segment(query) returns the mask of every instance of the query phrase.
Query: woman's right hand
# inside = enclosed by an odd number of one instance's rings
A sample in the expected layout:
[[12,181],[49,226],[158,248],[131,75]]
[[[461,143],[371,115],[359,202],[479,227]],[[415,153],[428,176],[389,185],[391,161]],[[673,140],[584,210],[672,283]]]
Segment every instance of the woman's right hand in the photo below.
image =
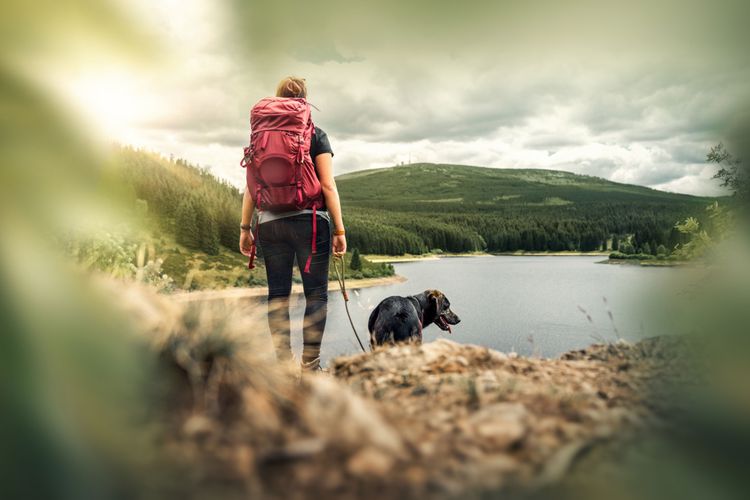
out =
[[251,252],[251,248],[254,241],[253,235],[252,235],[251,231],[245,230],[241,230],[239,244],[240,250],[243,255],[250,256]]
[[346,252],[347,247],[345,235],[334,235],[332,244],[332,248],[334,256],[338,257],[343,256]]

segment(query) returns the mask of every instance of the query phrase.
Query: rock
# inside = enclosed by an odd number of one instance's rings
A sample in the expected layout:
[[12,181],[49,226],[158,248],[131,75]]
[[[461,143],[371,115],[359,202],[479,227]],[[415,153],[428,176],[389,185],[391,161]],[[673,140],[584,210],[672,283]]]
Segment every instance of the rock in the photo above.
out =
[[497,403],[483,408],[470,417],[467,423],[470,431],[479,442],[483,449],[490,450],[504,450],[509,448],[522,440],[527,432],[529,416],[524,405],[517,403]]
[[[239,344],[222,382],[232,387],[238,395],[239,411],[230,418],[210,419],[200,414],[183,419],[184,406],[174,409],[173,426],[162,438],[166,449],[196,471],[200,484],[220,484],[227,497],[308,499],[323,496],[356,497],[372,491],[382,496],[481,497],[492,487],[492,497],[527,491],[559,481],[591,443],[620,440],[630,432],[641,431],[671,410],[669,397],[657,397],[655,382],[672,382],[691,373],[681,372],[673,342],[654,339],[633,344],[604,344],[565,354],[561,359],[532,359],[442,339],[424,344],[380,348],[371,353],[342,357],[331,362],[332,375],[299,379],[285,376]],[[174,329],[187,332],[214,331],[201,323],[202,314],[196,324],[173,318]],[[180,356],[178,366],[199,366],[203,359],[190,359],[195,349],[168,352]],[[177,333],[154,343],[159,351],[181,334]],[[148,310],[141,320],[148,326],[160,318]],[[180,336],[178,345],[195,346]],[[207,396],[196,386],[197,397]]]
[[344,447],[358,448],[363,444],[369,444],[391,455],[400,456],[405,453],[401,438],[383,419],[376,407],[359,396],[347,391],[342,391],[342,387],[333,379],[326,377],[310,378],[310,394],[301,413],[308,422],[309,427],[313,429],[323,438]]
[[189,439],[204,440],[211,436],[216,430],[216,425],[212,420],[204,415],[194,414],[187,418],[183,425],[183,432]]
[[353,455],[347,462],[347,470],[352,474],[359,476],[367,476],[384,477],[391,469],[394,463],[393,457],[374,447],[366,447]]

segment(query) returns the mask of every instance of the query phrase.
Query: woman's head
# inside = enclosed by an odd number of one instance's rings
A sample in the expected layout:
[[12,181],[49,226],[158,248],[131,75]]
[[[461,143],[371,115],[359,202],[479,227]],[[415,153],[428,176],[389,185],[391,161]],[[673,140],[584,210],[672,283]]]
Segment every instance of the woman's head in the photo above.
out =
[[307,91],[305,81],[303,78],[288,76],[280,81],[277,87],[276,94],[277,97],[282,97],[307,98]]

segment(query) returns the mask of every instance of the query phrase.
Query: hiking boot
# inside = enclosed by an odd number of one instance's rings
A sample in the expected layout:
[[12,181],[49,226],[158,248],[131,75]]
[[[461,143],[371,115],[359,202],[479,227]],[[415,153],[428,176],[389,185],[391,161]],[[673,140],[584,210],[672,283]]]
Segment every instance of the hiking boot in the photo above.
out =
[[319,372],[323,371],[320,365],[320,358],[319,356],[308,362],[302,361],[301,364],[301,368],[302,372]]

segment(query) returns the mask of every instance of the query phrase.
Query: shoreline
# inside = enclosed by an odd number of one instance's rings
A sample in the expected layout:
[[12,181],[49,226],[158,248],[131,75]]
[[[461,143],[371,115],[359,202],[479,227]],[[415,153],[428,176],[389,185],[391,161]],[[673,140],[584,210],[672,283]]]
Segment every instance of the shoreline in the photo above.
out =
[[[252,298],[262,298],[267,296],[268,290],[267,286],[260,286],[258,287],[243,287],[189,291],[179,291],[165,296],[171,299],[180,302],[185,302],[211,300],[238,300]],[[347,290],[352,290],[387,285],[404,282],[407,278],[400,275],[394,275],[385,277],[352,279],[348,279],[345,283]],[[303,287],[301,283],[292,283],[292,295],[303,293]],[[329,292],[340,292],[340,287],[336,279],[329,282]]]
[[608,257],[611,252],[589,252],[569,251],[547,252],[518,251],[514,252],[475,252],[457,253],[425,254],[419,255],[409,254],[393,256],[377,254],[370,255],[363,254],[364,258],[373,263],[398,263],[437,260],[443,258],[468,257],[518,256],[544,257],[549,256],[559,257],[564,256],[579,256],[602,257]]
[[664,268],[683,267],[689,266],[692,264],[688,261],[677,261],[649,259],[640,260],[638,259],[606,259],[596,263],[602,264],[617,265],[627,265],[643,267],[653,267]]

